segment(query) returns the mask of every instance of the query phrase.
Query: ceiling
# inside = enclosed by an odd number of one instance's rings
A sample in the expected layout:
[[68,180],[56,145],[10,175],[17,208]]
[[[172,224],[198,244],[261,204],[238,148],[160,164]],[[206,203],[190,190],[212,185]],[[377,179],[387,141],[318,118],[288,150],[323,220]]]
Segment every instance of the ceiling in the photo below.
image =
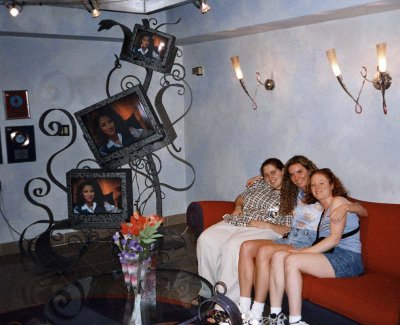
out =
[[[77,8],[87,10],[97,1],[100,10],[116,12],[123,12],[137,14],[149,14],[165,10],[193,2],[192,0],[81,0],[83,1],[75,0],[34,0],[20,1],[16,0],[26,6],[36,5],[41,6],[55,6],[73,8]],[[7,0],[1,2],[3,3],[8,2]]]

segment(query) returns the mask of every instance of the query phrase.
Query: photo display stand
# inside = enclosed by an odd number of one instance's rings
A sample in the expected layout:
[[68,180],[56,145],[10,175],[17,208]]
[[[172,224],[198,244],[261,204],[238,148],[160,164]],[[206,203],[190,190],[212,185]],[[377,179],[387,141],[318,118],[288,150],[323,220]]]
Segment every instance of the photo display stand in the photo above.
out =
[[[195,182],[195,170],[191,164],[178,156],[181,149],[175,147],[173,142],[177,136],[173,126],[189,112],[192,105],[192,92],[185,80],[186,73],[183,66],[174,62],[176,56],[181,56],[180,50],[175,47],[175,37],[158,31],[163,24],[157,26],[157,19],[144,19],[142,25],[136,25],[133,31],[124,25],[111,20],[100,21],[99,32],[119,25],[124,35],[120,58],[116,55],[114,66],[107,76],[106,85],[107,98],[74,114],[95,159],[89,158],[82,159],[73,169],[86,169],[90,175],[91,165],[96,165],[96,169],[100,168],[107,178],[109,169],[118,170],[123,166],[129,168],[132,175],[132,186],[127,197],[132,201],[127,206],[126,215],[130,215],[136,208],[142,215],[149,200],[154,196],[156,205],[152,212],[162,216],[162,201],[165,197],[162,186],[174,191],[187,191]],[[53,175],[53,168],[55,158],[75,143],[77,134],[77,124],[70,112],[65,109],[49,109],[42,114],[39,123],[40,130],[47,136],[58,136],[69,137],[69,143],[50,157],[46,166],[47,177],[34,177],[26,183],[24,191],[28,201],[46,212],[48,218],[36,222],[26,227],[20,237],[19,246],[22,255],[42,270],[53,272],[69,272],[90,245],[97,242],[101,236],[97,230],[96,222],[76,222],[73,211],[71,190],[73,177],[67,176],[67,186]],[[123,145],[114,152],[100,151],[101,145],[98,135],[94,133],[96,127],[95,118],[96,113],[110,108],[123,119],[124,123],[132,122],[139,128],[154,131],[148,137],[135,142]],[[164,147],[175,161],[190,168],[193,173],[193,180],[185,187],[177,187],[160,182],[159,176],[162,169],[161,159],[154,153]],[[46,205],[40,202],[43,197],[47,196],[52,188],[51,183],[69,195],[70,215],[68,219],[56,220],[51,209]],[[163,102],[163,97],[167,89],[176,89],[175,96],[189,95],[189,105],[178,119],[171,122]],[[110,86],[114,72],[122,67],[120,59],[147,71],[143,82],[135,76],[130,74],[117,81],[121,86],[121,93],[110,95]],[[133,53],[133,47],[144,34],[153,36],[153,42],[157,42],[158,57],[138,59],[137,52]],[[153,108],[147,94],[154,72],[163,73],[158,83],[161,87],[155,96]],[[100,228],[109,231],[110,240],[119,224],[103,213]],[[75,255],[65,256],[56,249],[59,242],[78,243]],[[120,107],[128,95],[128,107],[125,111]],[[68,125],[71,132],[66,135],[61,131]],[[79,230],[71,235],[66,234],[65,230]],[[53,114],[57,116],[58,120],[50,119]],[[141,184],[138,180],[139,176],[144,180]],[[142,118],[146,114],[148,123]],[[91,217],[82,219],[94,221]],[[43,227],[41,231],[36,230],[39,226]],[[101,159],[110,156],[111,160]],[[112,201],[117,205],[117,201]]]

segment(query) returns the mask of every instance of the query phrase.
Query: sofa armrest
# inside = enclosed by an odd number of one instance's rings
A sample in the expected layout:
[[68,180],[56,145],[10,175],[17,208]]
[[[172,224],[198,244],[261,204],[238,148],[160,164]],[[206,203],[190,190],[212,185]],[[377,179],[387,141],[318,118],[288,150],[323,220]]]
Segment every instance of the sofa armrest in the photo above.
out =
[[197,202],[192,202],[188,207],[186,213],[186,219],[188,226],[194,229],[196,240],[200,235],[202,231],[203,231],[212,225],[222,220],[222,216],[233,211],[235,206],[233,201],[199,201]]

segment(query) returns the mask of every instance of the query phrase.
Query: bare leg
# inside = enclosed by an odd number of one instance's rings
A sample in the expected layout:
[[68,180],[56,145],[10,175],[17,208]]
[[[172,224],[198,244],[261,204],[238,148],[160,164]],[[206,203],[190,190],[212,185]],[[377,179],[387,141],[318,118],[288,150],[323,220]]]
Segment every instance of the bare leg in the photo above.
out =
[[335,278],[335,273],[333,267],[325,256],[319,253],[294,253],[288,255],[285,260],[285,269],[286,289],[289,301],[289,305],[290,315],[301,315],[301,308],[302,278],[301,273],[309,274],[321,278]]
[[293,248],[288,245],[273,244],[263,246],[258,249],[258,253],[256,259],[256,270],[255,293],[255,301],[259,302],[264,303],[268,294],[270,274],[270,267],[271,259],[274,253],[280,251],[286,251]]
[[244,241],[241,245],[239,256],[239,263],[238,268],[239,274],[240,296],[243,297],[251,297],[251,291],[254,284],[255,278],[255,260],[259,247],[273,243],[272,241],[268,240],[252,240],[248,241]]
[[289,253],[285,251],[280,251],[274,253],[271,260],[269,292],[270,292],[270,301],[271,307],[282,307],[282,301],[285,289],[285,275],[284,262]]

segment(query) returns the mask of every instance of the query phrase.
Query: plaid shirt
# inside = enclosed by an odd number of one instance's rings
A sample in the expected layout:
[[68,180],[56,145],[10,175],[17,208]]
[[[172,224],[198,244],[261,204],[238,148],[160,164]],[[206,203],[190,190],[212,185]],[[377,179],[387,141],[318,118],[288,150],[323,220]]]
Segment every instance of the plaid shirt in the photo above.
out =
[[243,214],[238,216],[227,214],[223,216],[224,221],[236,226],[242,227],[246,227],[250,221],[255,220],[270,222],[271,223],[291,227],[292,215],[282,216],[278,215],[280,203],[280,192],[274,189],[262,179],[260,179],[244,191],[240,196],[244,199],[243,209]]

